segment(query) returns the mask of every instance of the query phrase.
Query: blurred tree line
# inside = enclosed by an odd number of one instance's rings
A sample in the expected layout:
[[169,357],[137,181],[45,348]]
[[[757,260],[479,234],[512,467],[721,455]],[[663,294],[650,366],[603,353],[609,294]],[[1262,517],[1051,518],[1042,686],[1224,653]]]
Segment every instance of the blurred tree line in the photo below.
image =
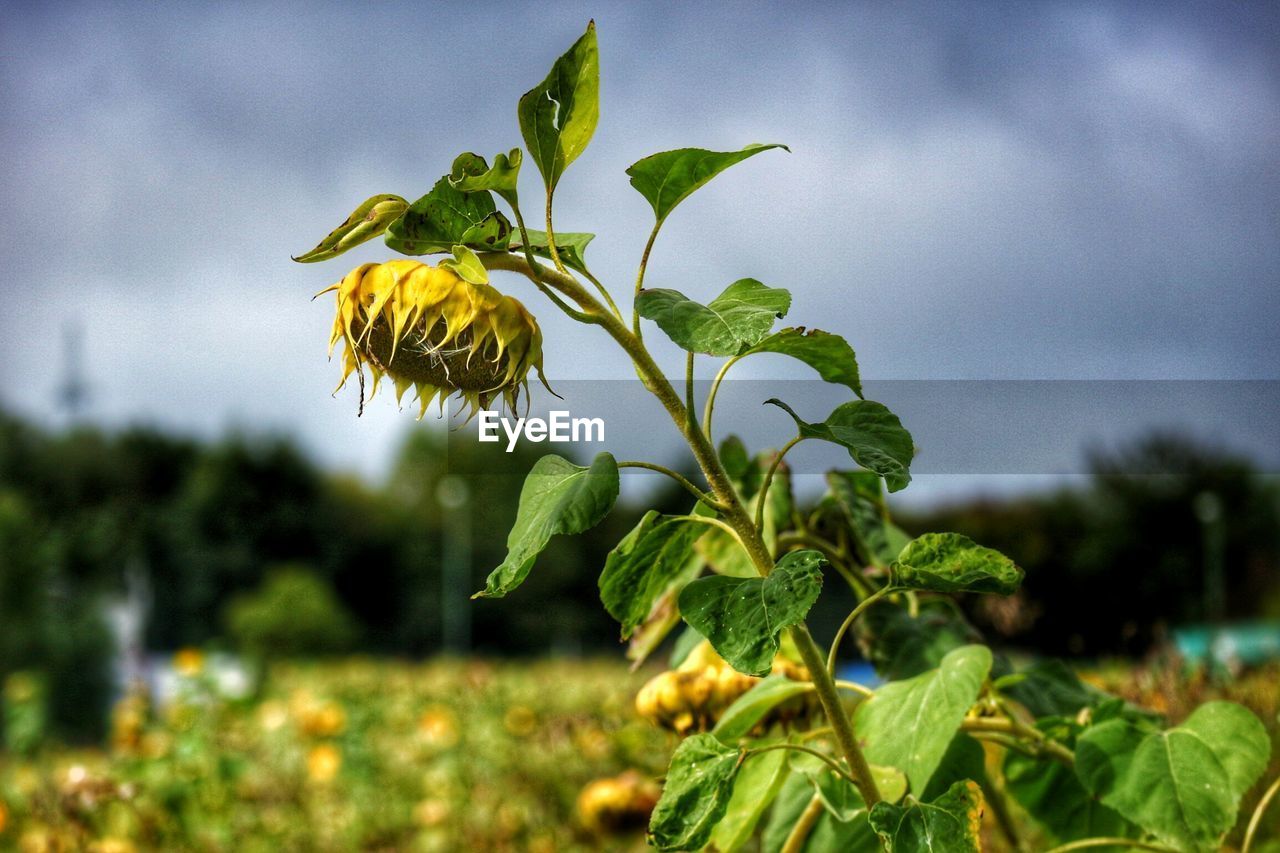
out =
[[[140,427],[112,433],[89,428],[53,433],[0,413],[0,679],[17,670],[37,670],[47,681],[51,719],[64,733],[97,721],[111,684],[105,665],[112,650],[101,604],[124,593],[129,576],[142,578],[151,598],[144,643],[157,652],[229,639],[242,650],[263,655],[334,651],[419,656],[442,652],[441,565],[453,516],[442,511],[438,489],[447,472],[444,437],[439,430],[410,430],[387,482],[375,485],[320,470],[285,438],[237,436],[206,444]],[[1020,596],[973,613],[977,623],[1012,644],[1055,654],[1142,654],[1165,626],[1203,618],[1206,528],[1196,515],[1196,497],[1211,492],[1220,505],[1227,616],[1244,618],[1277,608],[1276,571],[1280,546],[1276,487],[1243,460],[1172,439],[1155,439],[1127,452],[1094,458],[1089,488],[1003,502],[976,502],[898,519],[908,531],[956,530],[1009,554],[1028,570]],[[623,503],[588,536],[554,539],[518,596],[503,600],[466,601],[503,557],[524,474],[467,475],[469,519],[472,551],[470,584],[452,592],[447,607],[470,608],[472,650],[492,655],[617,650],[617,627],[599,605],[594,579],[610,548],[638,521],[639,511]],[[457,470],[482,471],[500,445],[456,442],[447,449]],[[524,471],[546,450],[525,444],[492,469]],[[654,502],[664,512],[687,511],[684,493],[663,487]]]

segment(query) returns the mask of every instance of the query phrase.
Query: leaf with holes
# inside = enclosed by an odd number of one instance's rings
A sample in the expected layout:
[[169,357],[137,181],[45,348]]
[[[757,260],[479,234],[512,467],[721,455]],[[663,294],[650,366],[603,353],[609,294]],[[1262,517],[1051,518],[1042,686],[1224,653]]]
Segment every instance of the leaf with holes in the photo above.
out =
[[899,805],[886,802],[878,803],[871,811],[870,822],[884,845],[886,853],[981,853],[981,820],[984,809],[984,801],[980,787],[973,781],[956,782],[946,793],[931,802],[912,801]]
[[447,175],[436,183],[431,191],[416,201],[387,228],[385,240],[388,247],[403,254],[413,256],[449,252],[455,244],[460,244],[477,251],[503,251],[507,249],[511,231],[510,222],[498,211],[489,192],[464,192],[452,186]]
[[491,191],[496,193],[515,208],[518,200],[517,188],[519,172],[522,160],[522,152],[517,148],[506,154],[499,153],[494,159],[494,163],[491,168],[482,156],[469,152],[459,155],[454,161],[450,176],[450,185],[465,193]]
[[991,593],[1010,595],[1018,589],[1025,573],[1008,558],[992,549],[981,546],[962,534],[948,533],[926,533],[913,540],[904,548],[891,568],[893,583],[899,587],[945,593],[966,592]]

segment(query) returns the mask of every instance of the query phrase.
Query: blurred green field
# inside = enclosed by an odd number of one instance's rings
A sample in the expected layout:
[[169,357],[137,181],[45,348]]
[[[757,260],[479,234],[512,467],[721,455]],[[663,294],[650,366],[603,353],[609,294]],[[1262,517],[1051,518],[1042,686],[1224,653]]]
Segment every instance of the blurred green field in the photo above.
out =
[[[644,848],[639,826],[606,836],[579,807],[582,789],[593,780],[633,771],[641,805],[664,770],[676,738],[637,717],[634,694],[652,672],[632,673],[616,661],[545,660],[524,662],[438,661],[420,664],[368,659],[319,664],[281,664],[271,669],[257,697],[235,700],[219,698],[199,652],[186,652],[174,660],[181,677],[177,701],[157,712],[136,697],[123,699],[115,708],[110,746],[91,749],[32,744],[27,756],[11,751],[0,757],[0,848],[28,851],[235,850],[628,850]],[[1177,721],[1199,703],[1219,696],[1243,702],[1263,718],[1276,741],[1280,667],[1270,667],[1222,684],[1169,669],[1138,669],[1118,665],[1094,670],[1088,679]],[[11,742],[35,723],[22,718],[31,685],[18,676],[6,685],[6,720]],[[1280,815],[1272,814],[1264,838],[1275,834]],[[1001,837],[988,827],[990,847],[1001,850]],[[1246,801],[1246,816],[1262,789]]]

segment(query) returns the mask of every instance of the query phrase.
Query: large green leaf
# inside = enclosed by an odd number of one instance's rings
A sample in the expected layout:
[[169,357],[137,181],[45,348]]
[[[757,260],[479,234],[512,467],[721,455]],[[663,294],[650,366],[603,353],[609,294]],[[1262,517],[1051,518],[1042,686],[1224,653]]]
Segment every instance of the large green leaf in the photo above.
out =
[[1003,764],[1006,791],[1041,825],[1054,841],[1062,843],[1090,837],[1125,837],[1132,831],[1128,823],[1117,813],[1100,802],[1098,798],[1086,791],[1072,769],[1056,762],[1032,758],[1008,749]]
[[556,60],[544,81],[521,97],[518,106],[518,115],[521,131],[530,155],[543,176],[548,192],[553,191],[565,169],[585,150],[596,128],[599,112],[599,60],[595,26],[592,20],[583,36],[564,54]]
[[553,535],[581,533],[597,524],[613,507],[619,492],[619,476],[616,461],[610,453],[602,452],[596,456],[589,468],[578,466],[556,455],[544,456],[535,463],[525,481],[520,495],[516,520],[507,540],[508,553],[503,563],[489,575],[485,589],[472,597],[502,597],[520,585],[527,576],[536,558]]
[[953,737],[929,783],[919,797],[928,802],[943,794],[958,781],[971,780],[981,783],[986,780],[985,755],[980,743],[961,731]]
[[857,627],[861,649],[880,676],[891,682],[912,677],[938,666],[946,654],[959,647],[981,641],[981,635],[963,616],[952,601],[935,599],[920,602],[915,616],[906,607],[886,602],[878,603],[862,616]]
[[679,203],[727,168],[766,150],[777,148],[790,151],[784,144],[755,144],[734,152],[718,152],[694,148],[677,149],[651,155],[635,163],[626,170],[632,186],[644,196],[652,206],[657,220],[660,224]]
[[724,711],[713,730],[716,736],[728,743],[744,736],[767,714],[778,705],[796,696],[814,690],[812,683],[792,680],[782,674],[768,676],[742,695]]
[[943,795],[928,803],[913,801],[900,805],[884,802],[878,803],[871,811],[870,822],[884,844],[887,853],[981,853],[980,833],[984,802],[980,787],[974,781],[961,781],[956,783]]
[[888,566],[897,556],[905,545],[906,535],[893,525],[889,519],[881,478],[871,471],[829,471],[826,475],[828,493],[842,513],[844,522],[854,537],[860,552],[858,556],[866,565]]
[[765,402],[782,408],[794,419],[802,436],[824,440],[846,447],[852,459],[861,466],[882,476],[890,492],[901,490],[910,482],[909,468],[914,454],[914,445],[910,434],[902,425],[898,417],[880,403],[866,400],[851,401],[840,405],[823,422],[809,423],[800,418],[787,404],[775,398]]
[[482,156],[469,152],[455,157],[450,176],[450,185],[463,192],[495,192],[515,208],[518,201],[518,178],[523,153],[517,148],[506,154],[498,153],[491,168]]
[[608,556],[599,581],[601,599],[607,611],[622,624],[622,639],[630,637],[633,630],[644,621],[659,598],[678,577],[686,572],[694,556],[693,545],[707,527],[686,517],[665,516],[651,509]]
[[680,610],[686,621],[708,639],[719,654],[738,671],[751,675],[763,676],[769,672],[778,649],[782,630],[803,620],[821,591],[823,557],[816,551],[807,550],[787,553],[766,578],[737,578],[721,576],[708,576],[694,581],[684,588],[679,597]]
[[[739,850],[749,842],[762,815],[773,802],[787,777],[787,750],[772,750],[753,755],[742,764],[735,782],[733,792],[724,815],[714,829],[707,849],[723,853]],[[773,742],[765,741],[758,745],[769,745]]]
[[672,757],[661,796],[651,816],[649,827],[649,842],[662,850],[687,850],[698,849],[707,842],[715,826],[725,814],[731,798],[741,759],[740,750],[724,745],[714,736],[708,733],[691,736],[682,742]]
[[1008,558],[995,550],[980,546],[967,537],[957,533],[926,533],[911,541],[902,551],[892,566],[893,582],[896,586],[947,593],[963,591],[1009,595],[1018,589],[1025,573]]
[[[584,258],[586,247],[595,237],[593,233],[577,232],[557,232],[555,236],[557,254],[562,262],[569,268],[585,273],[587,269]],[[538,257],[551,258],[547,232],[534,229],[527,229],[530,251]],[[512,233],[510,249],[514,251],[521,249],[523,242],[520,231]]]
[[1171,846],[1199,850],[1215,848],[1222,835],[1234,825],[1241,797],[1263,772],[1269,759],[1270,741],[1262,724],[1249,710],[1229,702],[1210,702],[1197,709],[1180,727],[1153,732],[1125,719],[1113,719],[1085,730],[1076,741],[1076,774],[1086,790],[1101,797],[1101,802]]
[[913,792],[922,793],[947,751],[967,712],[977,699],[992,664],[991,651],[984,646],[970,645],[948,652],[938,668],[909,679],[885,684],[857,707],[854,722],[860,741],[866,744],[866,756],[872,763],[896,767],[905,772]]
[[408,201],[396,195],[382,194],[374,196],[362,202],[343,223],[327,235],[315,248],[292,259],[300,263],[318,262],[332,258],[379,235],[409,208]]
[[455,188],[446,175],[434,185],[431,191],[416,201],[387,228],[385,242],[390,248],[403,254],[415,256],[453,251],[453,246],[459,244],[478,251],[506,251],[511,231],[510,222],[497,209],[489,192],[465,192]]
[[733,283],[707,305],[693,301],[678,291],[667,289],[645,289],[637,296],[635,306],[640,315],[655,322],[676,344],[687,351],[722,356],[736,355],[742,348],[753,346],[767,336],[776,318],[784,317],[789,309],[791,298],[787,290],[768,287],[755,279],[742,279]]
[[854,350],[841,336],[815,329],[806,331],[804,327],[793,327],[780,330],[745,350],[742,355],[761,353],[776,353],[790,356],[814,368],[825,381],[846,386],[859,397],[863,396],[858,367]]

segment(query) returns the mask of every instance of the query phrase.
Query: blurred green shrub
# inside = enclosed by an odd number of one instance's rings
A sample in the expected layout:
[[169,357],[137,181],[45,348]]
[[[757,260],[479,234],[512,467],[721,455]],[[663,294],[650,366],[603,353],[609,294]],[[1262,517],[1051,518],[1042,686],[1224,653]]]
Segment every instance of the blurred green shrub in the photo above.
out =
[[305,566],[293,564],[278,567],[269,571],[263,583],[257,590],[234,597],[225,611],[228,636],[242,652],[260,659],[318,656],[350,650],[355,643],[358,633],[355,620],[338,599],[329,585]]

